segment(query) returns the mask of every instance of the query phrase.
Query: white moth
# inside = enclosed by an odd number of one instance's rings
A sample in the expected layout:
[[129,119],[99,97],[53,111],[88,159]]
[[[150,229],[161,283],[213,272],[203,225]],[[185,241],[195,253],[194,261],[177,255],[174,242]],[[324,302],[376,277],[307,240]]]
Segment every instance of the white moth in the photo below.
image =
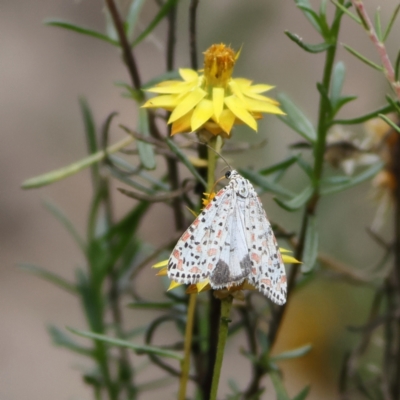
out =
[[208,278],[212,288],[217,289],[239,285],[246,279],[260,291],[274,302],[280,305],[285,304],[287,287],[285,270],[279,248],[271,227],[256,191],[249,181],[241,176],[236,170],[228,171],[225,175],[230,181],[226,187],[220,190],[179,239],[168,261],[168,277],[172,280],[184,284],[195,284]]

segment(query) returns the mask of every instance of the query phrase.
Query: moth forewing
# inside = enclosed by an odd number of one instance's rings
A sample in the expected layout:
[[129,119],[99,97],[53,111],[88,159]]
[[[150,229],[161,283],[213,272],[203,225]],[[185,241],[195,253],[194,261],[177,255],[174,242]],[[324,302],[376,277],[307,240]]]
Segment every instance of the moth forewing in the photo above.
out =
[[225,197],[230,195],[223,188],[204,209],[184,233],[178,241],[170,256],[168,264],[168,277],[177,282],[185,284],[193,284],[207,279],[210,271],[209,267],[209,263],[215,255],[215,247],[212,246],[212,242],[216,240],[215,235],[216,231],[213,227],[218,219],[220,224],[228,216],[222,213],[222,202],[226,201]]
[[211,272],[210,277],[210,284],[212,288],[216,289],[224,287],[228,287],[241,284],[246,279],[250,272],[250,263],[247,246],[242,228],[241,220],[237,207],[234,206],[237,201],[233,200],[233,207],[228,219],[226,226],[227,232],[226,241],[222,245],[222,251],[215,267]]
[[215,289],[240,285],[246,278],[261,292],[278,304],[284,304],[286,300],[286,279],[285,270],[276,240],[264,210],[255,190],[248,180],[244,178],[233,169],[225,175],[231,180],[224,189],[220,190],[211,203],[209,203],[179,240],[170,257],[168,265],[168,274],[169,278],[180,283],[193,284],[209,278],[211,287]]

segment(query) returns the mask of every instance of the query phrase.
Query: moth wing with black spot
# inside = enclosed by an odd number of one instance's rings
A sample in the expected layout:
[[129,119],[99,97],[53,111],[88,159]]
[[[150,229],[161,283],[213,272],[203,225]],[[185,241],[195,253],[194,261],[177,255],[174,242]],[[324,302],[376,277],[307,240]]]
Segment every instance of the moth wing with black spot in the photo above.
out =
[[246,279],[250,272],[250,262],[244,229],[243,207],[243,201],[239,199],[232,190],[232,200],[230,206],[230,212],[225,225],[226,239],[220,244],[223,246],[216,264],[212,270],[209,278],[211,287],[217,289],[241,284]]
[[194,284],[204,280],[208,277],[218,261],[220,253],[227,234],[226,225],[230,210],[232,192],[227,187],[220,190],[213,199],[203,210],[190,226],[183,234],[177,243],[170,256],[168,264],[168,277],[177,282],[184,284]]
[[252,284],[262,293],[268,297],[274,302],[282,306],[286,301],[286,296],[287,286],[285,269],[276,239],[273,233],[271,225],[262,206],[262,204],[255,191],[253,196],[249,196],[249,204],[245,211],[246,236],[249,249],[249,255],[251,262],[251,270],[248,280]]

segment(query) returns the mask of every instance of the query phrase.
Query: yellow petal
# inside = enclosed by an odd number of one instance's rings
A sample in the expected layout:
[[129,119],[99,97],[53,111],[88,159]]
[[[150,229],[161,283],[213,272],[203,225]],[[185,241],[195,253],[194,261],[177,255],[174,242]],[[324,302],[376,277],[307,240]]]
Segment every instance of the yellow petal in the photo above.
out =
[[246,124],[254,130],[257,131],[257,123],[256,121],[250,113],[246,110],[246,106],[245,105],[240,99],[235,96],[230,96],[225,98],[225,103],[235,116]]
[[285,115],[285,114],[280,108],[275,105],[258,100],[246,98],[245,102],[247,110],[257,112],[261,112],[268,113]]
[[256,290],[255,286],[251,284],[251,283],[246,280],[242,285],[242,289],[245,290]]
[[301,263],[301,261],[299,261],[293,257],[291,256],[289,256],[285,254],[283,254],[282,257],[283,262],[286,263]]
[[218,123],[221,114],[223,110],[224,102],[225,91],[224,88],[219,88],[215,87],[214,89],[213,87],[213,106],[215,118]]
[[153,265],[152,268],[156,268],[155,269],[164,267],[168,265],[168,260],[162,260],[164,261],[160,261],[160,262]]
[[156,275],[157,276],[167,276],[168,272],[168,268],[166,267],[162,268]]
[[203,125],[207,121],[211,118],[214,112],[213,105],[212,101],[203,98],[193,111],[191,121],[191,130],[194,131],[196,130]]
[[197,286],[194,284],[190,285],[189,284],[188,288],[187,288],[185,293],[188,294],[197,294],[198,292]]
[[207,121],[203,128],[205,129],[214,135],[218,135],[224,132],[220,125],[213,121]]
[[157,86],[151,88],[147,90],[148,92],[164,94],[176,94],[190,91],[196,84],[196,82],[185,82],[177,81],[169,85],[165,85]]
[[279,102],[275,100],[260,94],[252,93],[248,91],[243,91],[243,94],[248,97],[258,100],[262,101],[279,106],[280,104]]
[[173,281],[171,281],[169,288],[166,290],[169,291],[183,284]]
[[198,78],[198,74],[195,70],[189,69],[185,69],[181,68],[180,70],[179,68],[179,73],[183,80],[189,82],[187,81],[192,81],[197,79]]
[[242,90],[242,88],[244,89],[249,88],[252,82],[251,80],[244,78],[233,78],[232,81],[234,81]]
[[224,131],[229,134],[235,122],[236,117],[235,116],[229,109],[226,109],[222,111],[218,125],[224,130],[222,131]]
[[163,96],[158,96],[148,100],[142,107],[145,108],[155,108],[159,107],[171,110],[172,109],[176,107],[177,103],[177,99],[176,95],[161,95]]
[[205,97],[207,93],[200,88],[198,88],[191,92],[190,92],[180,100],[170,117],[168,123],[172,123],[182,117],[190,111]]
[[240,85],[236,82],[232,80],[229,84],[229,86],[233,94],[237,97],[242,100],[244,100],[244,97],[243,92]]
[[173,123],[171,129],[171,134],[172,136],[178,133],[187,132],[191,132],[191,126],[190,124],[192,112],[189,112],[181,118],[174,122]]
[[265,84],[255,84],[257,85],[252,85],[248,90],[253,93],[257,93],[257,94],[265,92],[270,90],[274,88],[274,86]]
[[210,290],[211,287],[209,283],[209,279],[206,279],[206,280],[196,284],[196,285],[198,292],[207,291],[205,290]]
[[243,44],[237,52],[236,51],[235,60],[237,60],[238,59],[241,53],[243,46]]

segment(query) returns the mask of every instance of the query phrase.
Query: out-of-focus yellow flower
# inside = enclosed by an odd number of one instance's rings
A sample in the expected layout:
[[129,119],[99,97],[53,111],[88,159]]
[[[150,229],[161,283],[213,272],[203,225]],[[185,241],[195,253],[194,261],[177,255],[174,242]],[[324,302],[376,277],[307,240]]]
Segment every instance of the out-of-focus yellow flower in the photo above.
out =
[[[388,124],[380,118],[374,118],[365,124],[367,136],[371,144],[371,146],[379,157],[380,160],[384,162],[384,168],[375,177],[372,181],[372,196],[377,204],[377,208],[375,216],[371,226],[371,230],[376,232],[381,228],[389,212],[392,208],[393,202],[395,198],[395,193],[399,184],[397,176],[398,152],[399,141],[400,139],[399,134]],[[395,114],[387,115],[394,123],[399,122]]]
[[240,51],[236,53],[229,47],[222,44],[213,44],[204,54],[204,69],[202,75],[191,69],[179,69],[183,81],[171,80],[162,82],[147,91],[159,94],[148,101],[142,106],[149,108],[162,108],[172,112],[168,121],[172,126],[171,135],[186,132],[191,132],[204,129],[215,135],[222,135],[229,137],[234,124],[246,124],[257,132],[257,124],[256,120],[262,118],[262,113],[283,114],[278,102],[261,94],[273,88],[273,86],[262,84],[252,85],[252,81],[244,78],[232,78],[233,67],[239,56]]
[[[239,285],[233,285],[229,287],[217,290],[214,291],[216,297],[221,298],[227,297],[229,294],[236,298],[241,299],[243,298],[242,290],[256,290],[256,288],[246,280]],[[190,284],[185,293],[190,294],[204,292],[212,289],[211,288],[208,278],[196,284],[191,285]],[[159,269],[161,270],[155,275],[160,276],[167,276],[167,270],[168,260],[164,260],[152,266],[152,268]],[[282,259],[284,263],[301,263],[295,258],[287,254],[291,251],[281,248],[279,249],[282,254]],[[172,280],[168,289],[169,291],[183,284],[173,281]]]

